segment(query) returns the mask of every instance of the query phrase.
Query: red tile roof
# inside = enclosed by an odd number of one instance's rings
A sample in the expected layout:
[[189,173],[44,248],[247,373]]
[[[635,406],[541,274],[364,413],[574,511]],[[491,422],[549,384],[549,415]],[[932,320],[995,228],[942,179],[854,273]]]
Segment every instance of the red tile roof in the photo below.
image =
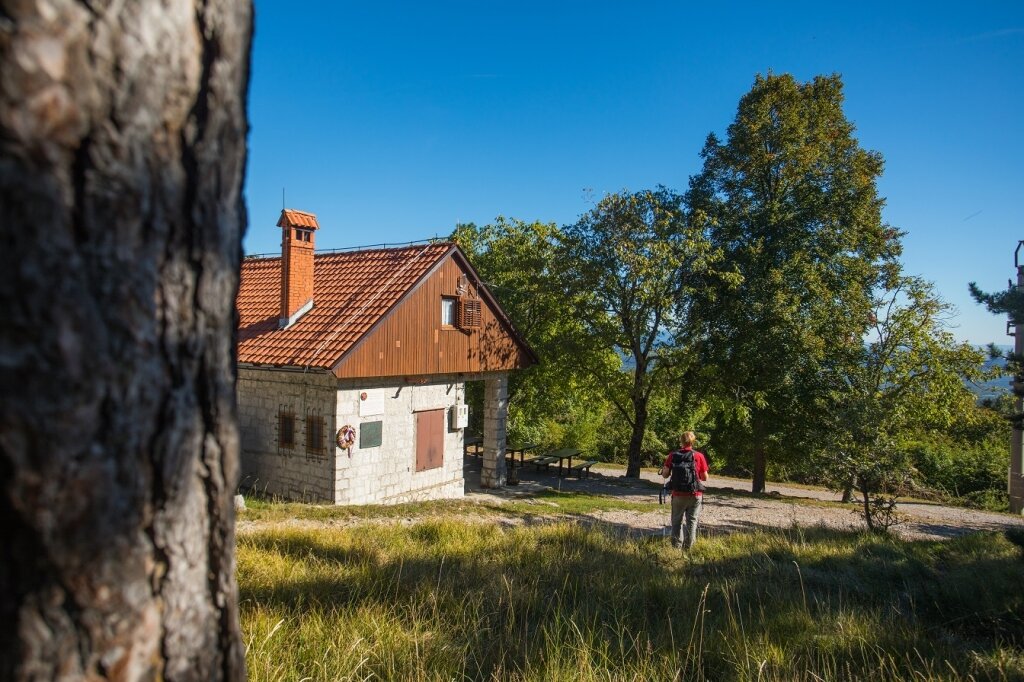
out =
[[293,209],[282,209],[282,213],[277,226],[280,227],[301,227],[306,228],[319,229],[319,225],[315,214],[310,213]]
[[281,257],[245,259],[242,264],[240,289],[237,299],[239,315],[238,342],[238,362],[329,369],[425,275],[456,247],[448,242],[398,248],[319,254],[314,257],[314,307],[289,328],[279,330]]

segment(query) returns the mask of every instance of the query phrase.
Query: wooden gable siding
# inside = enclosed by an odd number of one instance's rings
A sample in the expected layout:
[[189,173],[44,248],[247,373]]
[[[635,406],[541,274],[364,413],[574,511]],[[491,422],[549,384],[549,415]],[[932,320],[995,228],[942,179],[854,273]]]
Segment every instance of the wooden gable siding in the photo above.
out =
[[516,341],[509,329],[501,322],[487,301],[483,299],[480,329],[469,330],[441,327],[441,299],[446,296],[455,297],[459,278],[466,273],[450,255],[436,266],[416,288],[378,323],[334,368],[335,375],[344,378],[404,376],[509,370],[530,366],[535,362]]

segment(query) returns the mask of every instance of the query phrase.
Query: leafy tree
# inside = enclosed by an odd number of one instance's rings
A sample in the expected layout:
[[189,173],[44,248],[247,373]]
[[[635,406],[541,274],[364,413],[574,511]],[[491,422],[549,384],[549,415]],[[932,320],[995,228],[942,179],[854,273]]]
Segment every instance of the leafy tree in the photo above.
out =
[[702,364],[717,372],[712,383],[724,405],[720,433],[734,435],[724,446],[749,458],[753,469],[753,492],[764,491],[769,450],[791,457],[804,437],[800,427],[813,423],[815,402],[822,388],[818,380],[820,366],[850,338],[859,338],[866,328],[874,289],[891,281],[899,273],[900,233],[883,223],[876,183],[884,165],[880,154],[861,148],[843,111],[842,81],[838,75],[820,76],[801,84],[790,75],[758,76],[750,92],[742,97],[724,142],[709,134],[702,152],[703,170],[691,179],[686,199],[691,211],[710,219],[712,244],[743,282],[738,286],[718,286],[702,291],[695,302],[700,329]]
[[834,381],[832,394],[820,411],[824,444],[823,469],[834,487],[848,491],[854,485],[861,495],[865,521],[870,529],[881,530],[893,523],[896,497],[907,489],[916,474],[908,435],[932,433],[945,440],[949,449],[955,448],[948,433],[977,418],[975,397],[964,382],[984,379],[984,354],[967,343],[956,343],[944,325],[951,308],[934,294],[929,284],[918,278],[902,277],[896,285],[877,298],[867,339],[855,338],[845,345],[846,355],[824,375]]
[[560,283],[558,244],[560,232],[556,224],[524,221],[499,217],[491,224],[479,227],[474,224],[458,225],[452,236],[464,251],[512,321],[538,355],[540,363],[528,369],[512,373],[509,378],[509,433],[512,441],[537,443],[547,447],[573,446],[592,451],[596,448],[608,405],[605,393],[594,381],[595,372],[583,368],[618,366],[618,358],[611,352],[588,343],[582,322],[567,313],[574,307]]
[[661,186],[658,190],[606,195],[593,209],[563,231],[560,265],[566,289],[587,332],[587,342],[597,349],[615,352],[630,361],[626,372],[605,364],[584,367],[596,383],[606,387],[612,403],[629,425],[627,477],[638,477],[651,396],[660,382],[668,381],[684,363],[687,349],[675,347],[668,332],[689,319],[691,294],[703,283],[717,257],[700,225],[687,219],[680,197]]
[[237,480],[238,440],[235,389],[235,306],[245,209],[242,193],[246,155],[246,103],[253,6],[245,0],[163,3],[0,3],[0,224],[5,240],[0,252],[0,479],[0,680],[214,680],[246,678],[235,582],[233,495]]

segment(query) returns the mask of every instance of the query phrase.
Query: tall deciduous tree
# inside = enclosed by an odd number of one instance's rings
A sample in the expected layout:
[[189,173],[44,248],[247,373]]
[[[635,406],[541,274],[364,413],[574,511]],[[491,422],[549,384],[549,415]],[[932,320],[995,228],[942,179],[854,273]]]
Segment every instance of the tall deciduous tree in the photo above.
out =
[[868,335],[851,339],[843,362],[825,370],[824,374],[835,381],[830,399],[822,404],[819,423],[824,443],[823,468],[837,489],[853,487],[860,491],[865,521],[871,530],[886,528],[896,497],[913,475],[911,459],[903,446],[910,434],[934,431],[945,434],[957,425],[974,419],[976,398],[964,382],[984,379],[984,354],[968,344],[956,342],[945,326],[951,308],[936,296],[929,285],[919,278],[902,277],[896,285],[877,298]]
[[824,75],[802,84],[790,75],[757,76],[752,89],[741,100],[724,142],[711,133],[702,151],[703,170],[691,179],[687,199],[690,209],[711,219],[711,240],[742,279],[740,286],[711,288],[698,297],[705,363],[720,370],[715,387],[731,399],[742,424],[741,437],[718,446],[746,454],[752,463],[754,492],[764,491],[768,451],[783,455],[794,450],[792,439],[800,424],[806,424],[813,404],[818,366],[848,338],[861,336],[868,323],[873,290],[898,274],[899,233],[883,224],[876,182],[883,168],[881,155],[862,149],[844,112],[841,77]]
[[607,195],[588,213],[564,230],[561,266],[567,291],[573,293],[581,303],[577,313],[585,323],[590,341],[595,347],[614,350],[633,361],[627,384],[621,392],[613,388],[626,377],[622,372],[604,372],[597,380],[613,389],[607,392],[630,427],[626,476],[639,477],[642,443],[649,414],[648,405],[657,383],[668,379],[678,366],[680,349],[673,346],[670,331],[686,322],[690,309],[688,302],[694,290],[702,285],[717,257],[700,224],[688,220],[679,196],[664,188],[651,191]]
[[241,192],[246,155],[246,101],[252,9],[247,0],[107,3],[67,2],[0,2],[0,266],[0,527],[0,679],[244,679],[245,673],[237,610],[232,499],[237,477],[234,304],[245,216]]

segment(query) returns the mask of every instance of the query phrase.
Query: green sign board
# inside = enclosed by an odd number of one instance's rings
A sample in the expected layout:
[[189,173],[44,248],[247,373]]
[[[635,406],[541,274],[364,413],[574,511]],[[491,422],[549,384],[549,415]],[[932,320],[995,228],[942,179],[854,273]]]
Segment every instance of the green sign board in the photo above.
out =
[[360,449],[379,447],[382,442],[382,421],[375,421],[371,422],[365,422],[360,425],[359,444]]

